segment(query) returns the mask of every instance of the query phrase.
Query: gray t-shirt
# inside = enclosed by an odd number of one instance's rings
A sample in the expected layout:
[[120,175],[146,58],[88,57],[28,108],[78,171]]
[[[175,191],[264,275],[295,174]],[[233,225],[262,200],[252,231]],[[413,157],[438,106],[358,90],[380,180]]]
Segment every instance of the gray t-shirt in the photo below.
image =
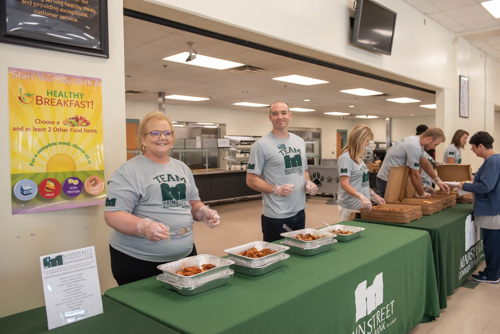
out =
[[[433,181],[433,180],[422,168],[421,173],[421,177],[423,185],[427,186],[432,187]],[[428,153],[424,151],[425,156],[428,160],[432,167],[433,165],[434,167],[434,160]]]
[[[340,155],[337,162],[337,166],[339,177],[344,176],[350,176],[349,184],[357,191],[363,195],[368,199],[370,199],[369,174],[369,170],[362,159],[358,165],[351,158],[348,151],[346,151]],[[360,200],[350,195],[339,185],[338,204],[343,208],[357,210],[363,206]]]
[[457,164],[461,164],[462,161],[461,150],[454,145],[455,144],[450,144],[446,149],[443,156],[443,162],[446,163],[447,163],[447,158],[454,158],[454,163]]
[[163,240],[155,243],[145,238],[123,234],[113,229],[110,238],[110,245],[117,250],[135,258],[147,261],[160,262],[174,261],[185,257],[192,251],[193,241],[192,226],[194,222],[189,201],[194,200],[201,200],[191,170],[181,161],[171,158],[167,164],[158,164],[141,155],[126,162],[115,171],[108,183],[105,211],[109,212],[124,211],[141,218],[149,218],[154,221],[169,225],[171,232],[180,228],[188,228],[188,232],[182,236],[173,236],[170,241]]
[[387,181],[389,176],[390,168],[394,166],[409,166],[409,168],[419,170],[420,168],[420,159],[425,157],[423,146],[420,145],[420,136],[411,136],[400,140],[390,147],[384,159],[377,177],[383,180]]
[[282,185],[288,183],[294,184],[295,187],[291,195],[285,197],[281,197],[277,195],[264,193],[262,194],[263,208],[263,215],[270,218],[288,218],[293,216],[306,207],[305,202],[305,172],[307,169],[307,162],[305,144],[303,139],[294,134],[290,133],[288,138],[281,139],[276,137],[270,132],[258,140],[252,145],[248,162],[247,173],[257,174],[262,179],[269,184],[274,185]]

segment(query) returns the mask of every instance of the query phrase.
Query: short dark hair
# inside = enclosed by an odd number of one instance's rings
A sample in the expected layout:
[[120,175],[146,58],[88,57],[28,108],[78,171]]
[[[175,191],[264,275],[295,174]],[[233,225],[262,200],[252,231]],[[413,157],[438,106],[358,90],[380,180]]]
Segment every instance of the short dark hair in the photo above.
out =
[[416,131],[416,135],[419,135],[425,132],[428,128],[429,127],[423,124],[422,124],[418,126],[417,125]]
[[458,148],[462,148],[462,144],[461,144],[460,140],[463,135],[467,134],[468,137],[469,133],[467,131],[460,129],[456,131],[453,137],[451,142]]
[[477,147],[481,144],[487,149],[492,149],[494,140],[492,136],[487,132],[483,131],[480,131],[476,133],[470,138],[469,142],[471,145],[475,145]]

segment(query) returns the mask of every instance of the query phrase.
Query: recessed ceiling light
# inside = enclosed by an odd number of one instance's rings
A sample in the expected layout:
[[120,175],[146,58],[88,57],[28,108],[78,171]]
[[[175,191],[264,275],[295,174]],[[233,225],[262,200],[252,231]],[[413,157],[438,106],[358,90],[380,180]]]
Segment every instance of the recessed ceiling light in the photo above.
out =
[[185,127],[185,124],[173,124],[174,127]]
[[207,125],[214,125],[216,124],[212,122],[210,123],[197,122],[196,124]]
[[334,112],[326,112],[323,114],[329,115],[340,116],[344,116],[351,115],[350,113]]
[[168,95],[170,96],[165,96],[165,98],[170,99],[178,100],[191,101],[201,101],[210,100],[210,98],[198,97],[189,96],[177,95]]
[[414,114],[409,114],[409,116],[414,116]]
[[295,108],[291,108],[289,109],[290,111],[303,112],[308,112],[315,111],[315,109],[300,108],[296,107]]
[[420,105],[420,107],[425,108],[432,109],[436,109],[436,104],[429,104],[427,105]]
[[310,99],[305,99],[304,102],[310,102]]
[[352,105],[350,106],[348,107],[350,108],[354,108],[356,106]]
[[410,103],[421,102],[420,100],[412,99],[413,98],[401,97],[403,98],[399,98],[385,99],[388,101],[399,103]]
[[307,77],[298,75],[290,75],[288,76],[287,76],[272,78],[274,80],[286,82],[303,85],[309,86],[310,85],[314,85],[328,83],[330,82],[322,80]]
[[185,52],[178,54],[163,58],[163,60],[171,61],[185,64],[187,65],[191,65],[203,67],[220,70],[243,66],[244,64],[239,63],[225,60],[201,55],[198,54],[195,59],[188,62],[186,62],[187,57],[189,56],[189,52]]
[[268,104],[264,104],[248,102],[240,102],[232,104],[235,105],[242,106],[253,107],[265,107],[269,106]]
[[218,128],[218,126],[216,125],[204,125],[203,128]]
[[378,118],[378,116],[368,115],[358,115],[355,117],[360,118]]
[[495,18],[500,18],[500,1],[496,0],[492,1],[486,1],[481,3],[482,6]]
[[339,92],[360,96],[371,96],[384,94],[381,92],[375,91],[362,88],[358,88],[354,89],[342,90]]

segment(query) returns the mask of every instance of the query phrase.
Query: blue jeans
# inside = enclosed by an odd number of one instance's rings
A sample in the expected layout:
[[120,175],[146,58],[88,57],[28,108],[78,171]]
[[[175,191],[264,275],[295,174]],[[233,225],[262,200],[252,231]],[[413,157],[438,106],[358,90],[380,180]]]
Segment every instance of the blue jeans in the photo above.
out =
[[287,232],[282,226],[285,224],[293,230],[299,230],[305,228],[305,211],[301,210],[295,215],[291,217],[281,219],[277,218],[270,218],[263,215],[261,217],[261,223],[263,236],[263,240],[267,242],[271,242],[284,238],[279,234]]
[[377,177],[376,179],[376,183],[379,194],[382,198],[384,198],[387,185],[387,181],[385,181]]
[[500,230],[493,230],[481,228],[482,232],[485,259],[486,263],[486,267],[483,271],[483,275],[490,279],[495,280],[500,277]]

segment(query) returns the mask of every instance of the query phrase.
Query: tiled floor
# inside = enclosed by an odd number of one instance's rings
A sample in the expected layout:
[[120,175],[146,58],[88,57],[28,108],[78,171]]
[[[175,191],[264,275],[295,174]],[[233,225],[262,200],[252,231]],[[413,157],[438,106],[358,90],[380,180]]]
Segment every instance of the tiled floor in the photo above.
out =
[[[441,311],[440,317],[431,323],[419,324],[407,334],[500,334],[500,284],[478,284],[468,281],[467,287],[463,286],[458,288],[452,296],[448,297],[448,307]],[[200,223],[195,223],[195,242],[199,254],[210,254],[223,257],[225,249],[262,239],[260,220],[262,204],[260,200],[249,201],[213,206],[219,213],[221,217],[221,225],[212,230]],[[339,213],[336,205],[325,204],[329,198],[325,197],[314,197],[307,200],[306,219],[306,227],[315,228],[321,227],[321,220],[330,224],[337,223],[339,219]],[[479,270],[484,267],[484,261],[480,266]]]

